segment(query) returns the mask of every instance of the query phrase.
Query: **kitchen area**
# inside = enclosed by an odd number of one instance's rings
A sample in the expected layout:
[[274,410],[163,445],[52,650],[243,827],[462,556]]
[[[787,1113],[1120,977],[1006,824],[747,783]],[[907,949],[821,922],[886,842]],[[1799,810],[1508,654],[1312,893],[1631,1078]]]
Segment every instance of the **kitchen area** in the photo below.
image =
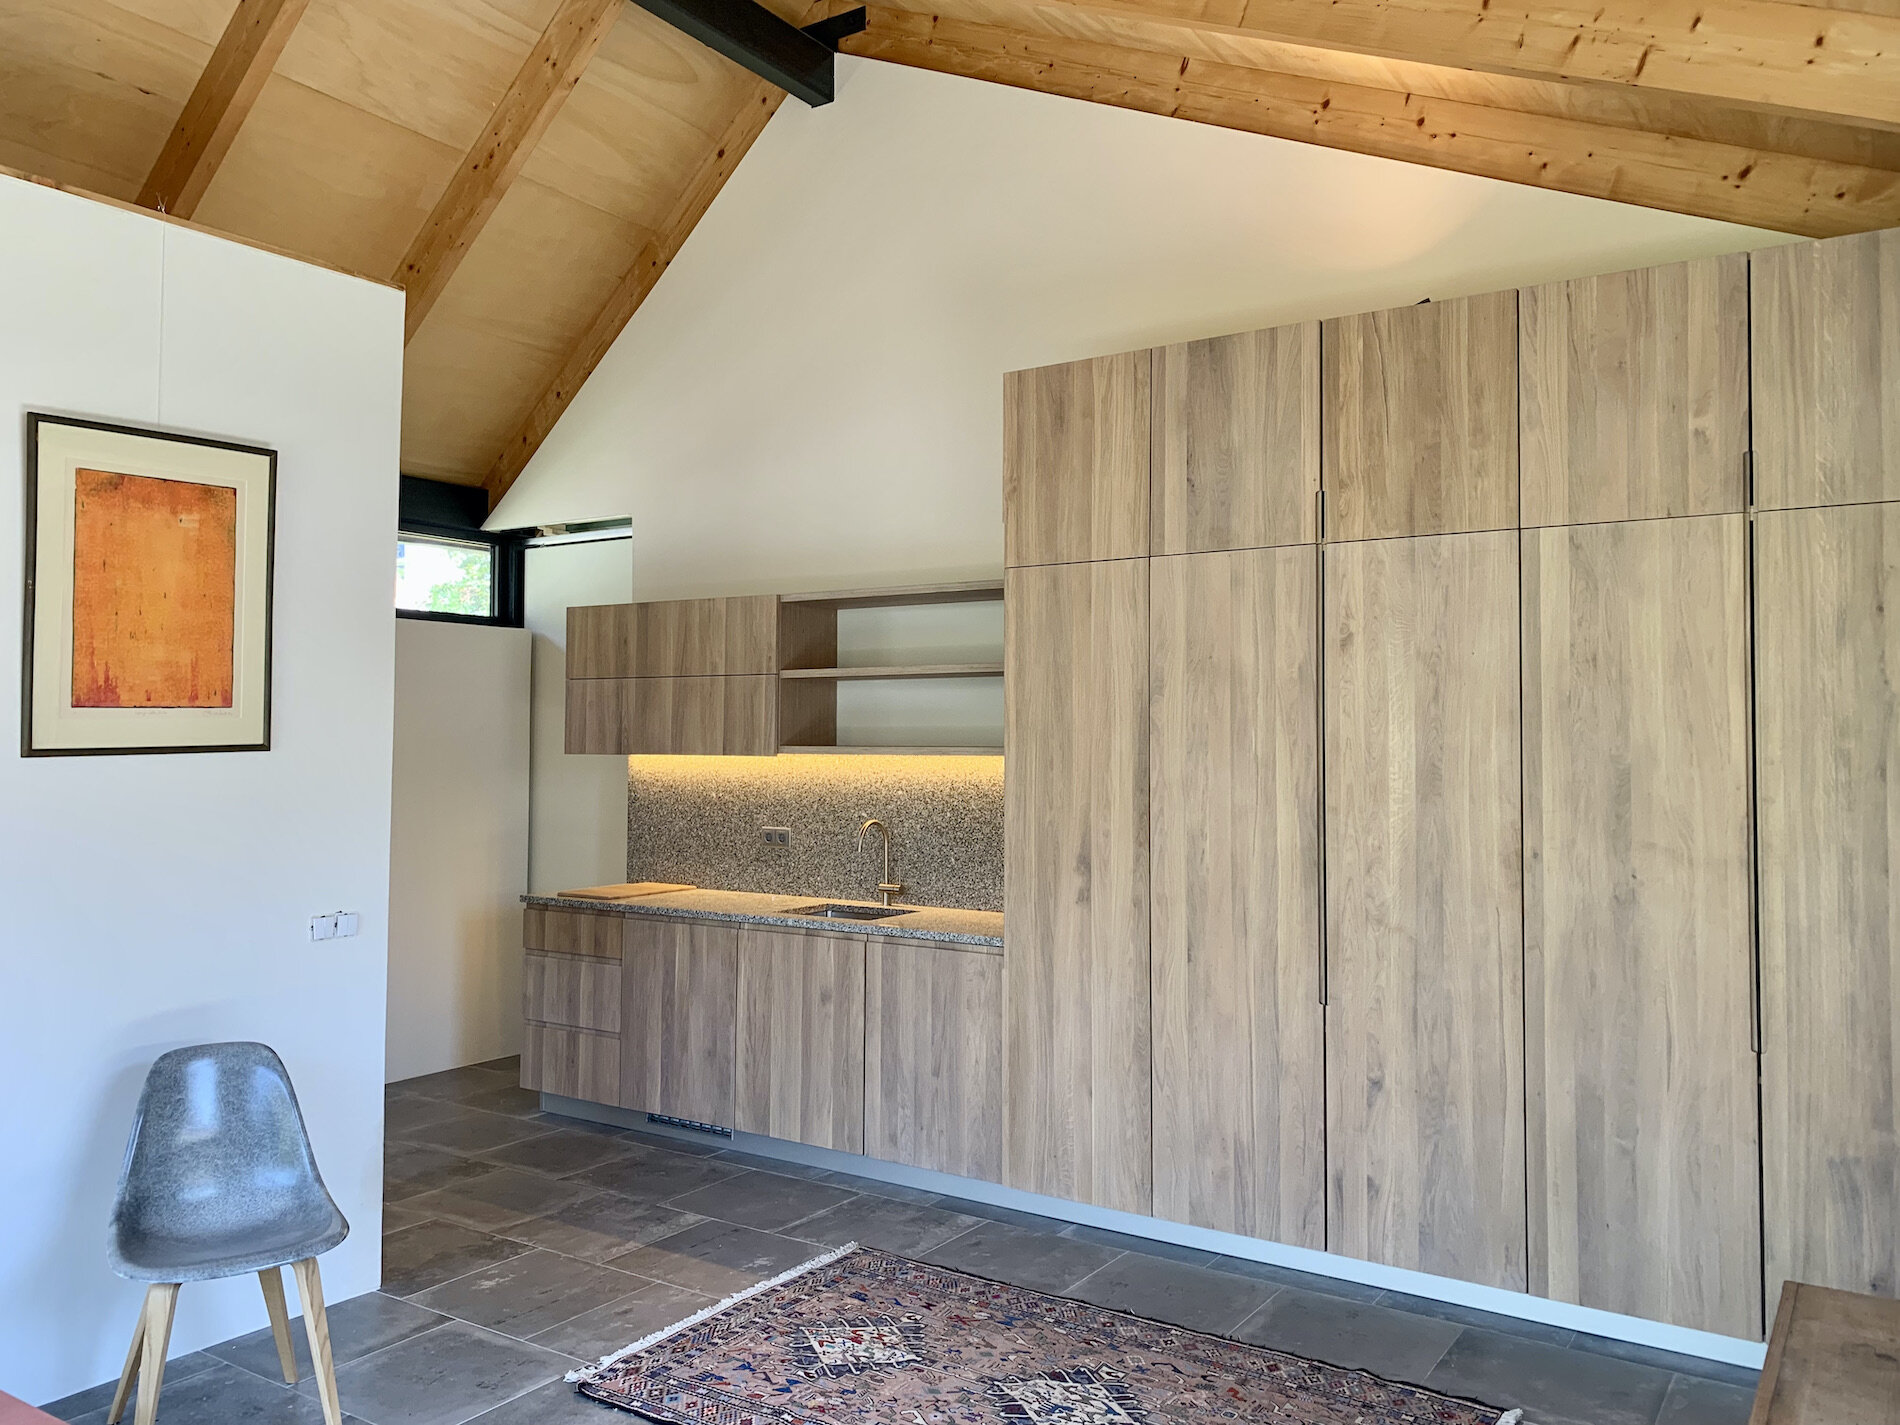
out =
[[567,627],[567,754],[622,756],[628,768],[627,882],[524,897],[522,1083],[556,1111],[705,1140],[776,1139],[775,1151],[822,1149],[993,1182],[1002,1172],[1003,820],[1002,582],[987,581],[824,594],[700,599],[570,608]]

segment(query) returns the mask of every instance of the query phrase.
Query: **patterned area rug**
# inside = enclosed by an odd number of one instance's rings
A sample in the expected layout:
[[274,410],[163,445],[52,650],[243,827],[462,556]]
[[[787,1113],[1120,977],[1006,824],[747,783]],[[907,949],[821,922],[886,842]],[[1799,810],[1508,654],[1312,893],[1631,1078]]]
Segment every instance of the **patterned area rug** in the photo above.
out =
[[569,1377],[586,1395],[666,1425],[1198,1425],[1219,1421],[1323,1425],[1511,1425],[1519,1416],[1343,1369],[854,1246],[815,1260]]

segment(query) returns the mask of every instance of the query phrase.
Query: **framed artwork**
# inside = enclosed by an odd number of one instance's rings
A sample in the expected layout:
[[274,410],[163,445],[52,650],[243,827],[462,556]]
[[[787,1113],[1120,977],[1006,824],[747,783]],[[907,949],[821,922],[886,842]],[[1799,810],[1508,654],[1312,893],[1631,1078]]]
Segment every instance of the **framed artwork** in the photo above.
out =
[[24,756],[268,750],[270,730],[271,603],[276,453],[262,448],[30,412],[27,429],[27,499],[22,751]]

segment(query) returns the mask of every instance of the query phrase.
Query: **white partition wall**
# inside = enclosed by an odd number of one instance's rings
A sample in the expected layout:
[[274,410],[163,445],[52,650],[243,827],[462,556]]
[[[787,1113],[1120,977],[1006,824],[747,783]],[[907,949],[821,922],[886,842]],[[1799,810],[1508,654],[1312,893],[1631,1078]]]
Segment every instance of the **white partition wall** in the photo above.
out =
[[[0,668],[11,681],[21,664],[23,413],[30,408],[262,444],[278,450],[272,748],[264,753],[19,758],[18,697],[0,696],[0,1309],[0,1389],[38,1402],[118,1374],[142,1291],[108,1272],[103,1248],[110,1203],[138,1088],[153,1058],[194,1042],[256,1038],[276,1047],[294,1077],[322,1171],[354,1231],[323,1263],[327,1295],[337,1302],[377,1286],[390,809],[393,537],[396,519],[403,303],[400,292],[23,181],[0,177]],[[254,1278],[187,1288],[171,1344],[175,1356],[266,1323]],[[343,909],[361,918],[356,937],[312,944],[309,917]]]

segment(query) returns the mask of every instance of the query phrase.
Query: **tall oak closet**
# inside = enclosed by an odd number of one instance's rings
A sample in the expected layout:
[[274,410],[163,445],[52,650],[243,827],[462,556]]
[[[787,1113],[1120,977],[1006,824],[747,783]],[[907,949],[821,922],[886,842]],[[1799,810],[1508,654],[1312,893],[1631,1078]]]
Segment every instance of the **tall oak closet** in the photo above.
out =
[[1900,232],[1808,243],[1013,372],[1005,388],[1008,728],[1003,1180],[1036,1191],[1755,1340],[1784,1277],[1888,1294],[1900,1289],[1900,669],[1900,557]]

